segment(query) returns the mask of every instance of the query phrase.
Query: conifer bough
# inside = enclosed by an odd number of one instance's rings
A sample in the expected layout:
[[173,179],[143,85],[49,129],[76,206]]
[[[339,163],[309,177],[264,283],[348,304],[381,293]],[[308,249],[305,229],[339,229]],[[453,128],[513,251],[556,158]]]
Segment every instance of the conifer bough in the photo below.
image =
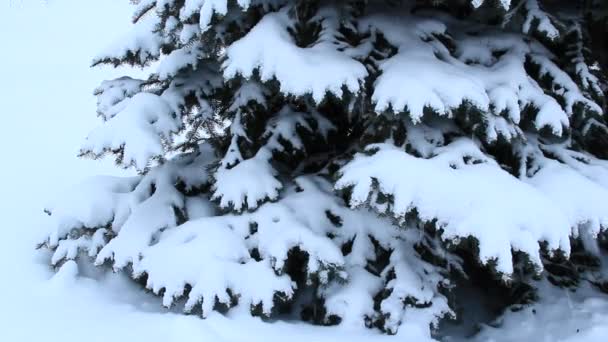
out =
[[102,123],[89,134],[81,149],[82,156],[114,155],[119,166],[139,171],[133,178],[97,177],[77,186],[49,209],[49,233],[40,245],[53,251],[51,263],[56,266],[76,260],[123,271],[162,298],[162,304],[205,316],[214,310],[225,312],[239,305],[262,317],[295,317],[318,324],[336,324],[374,328],[392,334],[415,328],[430,334],[442,318],[455,317],[459,298],[449,294],[464,279],[481,277],[514,294],[503,307],[525,304],[534,299],[534,283],[545,280],[570,289],[584,281],[608,289],[598,269],[608,224],[608,133],[605,115],[606,75],[589,29],[602,20],[599,1],[482,0],[438,1],[141,0],[136,2],[132,31],[93,60],[93,64],[147,66],[151,73],[145,80],[126,77],[104,81],[95,92]]

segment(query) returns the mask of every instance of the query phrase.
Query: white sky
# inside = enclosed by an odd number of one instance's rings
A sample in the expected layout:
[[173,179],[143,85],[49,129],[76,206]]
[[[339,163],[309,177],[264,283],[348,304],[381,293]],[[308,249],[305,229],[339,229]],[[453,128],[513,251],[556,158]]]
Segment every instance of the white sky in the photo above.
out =
[[[111,69],[89,69],[89,62],[99,49],[129,29],[131,7],[128,0],[0,0],[0,239],[0,293],[4,294],[0,302],[0,341],[81,341],[109,341],[113,330],[120,328],[120,337],[142,333],[133,331],[132,320],[123,320],[130,313],[92,300],[101,294],[80,284],[76,287],[67,286],[63,292],[47,292],[46,280],[51,276],[50,270],[34,251],[37,232],[44,224],[46,218],[42,211],[45,204],[68,186],[91,174],[120,172],[110,162],[81,161],[76,156],[80,142],[97,122],[93,89],[104,79],[119,76],[121,72]],[[108,320],[115,328],[103,333],[86,337]]]
[[79,161],[76,156],[79,146],[91,127],[97,123],[93,90],[103,79],[115,77],[121,74],[112,68],[94,69],[89,68],[90,59],[104,46],[127,30],[132,9],[128,0],[0,0],[0,115],[2,119],[0,127],[0,186],[0,208],[2,216],[12,218],[23,227],[31,227],[34,219],[40,216],[44,203],[63,188],[92,173],[117,173],[111,162]]

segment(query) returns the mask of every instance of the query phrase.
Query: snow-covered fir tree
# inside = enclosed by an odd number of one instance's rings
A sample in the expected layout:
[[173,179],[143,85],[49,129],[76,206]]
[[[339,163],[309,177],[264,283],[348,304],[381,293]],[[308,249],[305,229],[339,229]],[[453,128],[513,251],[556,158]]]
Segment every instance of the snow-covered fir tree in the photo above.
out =
[[51,264],[57,267],[73,259],[124,272],[160,297],[163,305],[205,317],[213,311],[245,310],[264,318],[302,319],[315,324],[367,327],[391,334],[416,330],[431,335],[442,319],[461,319],[468,307],[456,289],[463,287],[499,294],[499,310],[514,309],[534,301],[539,282],[573,290],[585,283],[608,292],[601,261],[607,248],[608,206],[608,133],[606,122],[606,76],[595,52],[591,27],[601,20],[600,1],[482,0],[344,0],[322,1],[259,0],[139,0],[136,5],[131,34],[95,58],[93,64],[146,66],[152,72],[146,79],[121,78],[104,81],[95,92],[101,124],[89,134],[80,151],[84,157],[114,156],[118,165],[139,171],[134,178],[97,177],[77,186],[49,209],[49,232],[40,246],[52,250]]

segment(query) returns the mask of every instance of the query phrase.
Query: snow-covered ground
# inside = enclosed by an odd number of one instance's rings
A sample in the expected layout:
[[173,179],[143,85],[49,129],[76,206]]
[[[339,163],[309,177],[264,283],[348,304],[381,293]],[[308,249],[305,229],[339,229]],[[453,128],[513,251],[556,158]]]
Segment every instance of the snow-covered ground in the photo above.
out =
[[[80,142],[95,122],[93,88],[103,79],[117,75],[121,72],[106,68],[89,69],[89,62],[100,48],[129,28],[130,8],[127,0],[3,0],[0,4],[0,103],[0,153],[2,160],[0,170],[0,213],[2,234],[0,240],[0,341],[184,341],[284,341],[287,337],[292,341],[396,341],[404,338],[384,336],[373,333],[282,322],[269,324],[233,312],[229,318],[215,313],[206,320],[162,310],[158,299],[145,293],[118,275],[99,275],[92,271],[85,277],[78,273],[74,264],[68,262],[55,277],[47,266],[48,256],[34,251],[38,232],[46,220],[42,210],[46,202],[65,188],[91,174],[119,174],[110,161],[96,162],[76,159],[76,153]],[[509,341],[604,341],[608,333],[608,301],[601,298],[580,299],[574,295],[544,299],[541,304],[510,315],[504,321],[505,329],[490,329],[480,336],[484,340]],[[421,341],[414,331],[402,331],[410,340]]]

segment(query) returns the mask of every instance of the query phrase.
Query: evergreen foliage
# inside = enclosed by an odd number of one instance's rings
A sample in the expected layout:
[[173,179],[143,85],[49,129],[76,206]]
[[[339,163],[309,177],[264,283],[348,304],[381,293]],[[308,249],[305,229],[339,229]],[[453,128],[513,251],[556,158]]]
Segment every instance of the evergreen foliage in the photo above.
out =
[[316,324],[366,326],[392,334],[413,329],[430,332],[444,318],[457,316],[458,299],[450,291],[465,280],[511,293],[502,308],[526,304],[534,300],[534,283],[545,278],[557,286],[572,288],[586,280],[606,292],[608,285],[601,271],[601,254],[607,248],[608,202],[608,128],[606,124],[606,77],[591,27],[606,17],[603,1],[479,0],[377,1],[351,0],[314,1],[282,0],[137,0],[131,34],[95,58],[93,64],[147,66],[154,71],[145,80],[126,77],[104,81],[95,92],[101,124],[88,135],[80,154],[95,158],[112,154],[119,166],[138,170],[138,176],[126,178],[98,177],[78,186],[50,208],[50,232],[41,245],[53,251],[51,262],[55,267],[70,259],[88,260],[126,272],[162,298],[163,305],[206,316],[213,310],[224,312],[238,306],[265,318],[296,317]]

